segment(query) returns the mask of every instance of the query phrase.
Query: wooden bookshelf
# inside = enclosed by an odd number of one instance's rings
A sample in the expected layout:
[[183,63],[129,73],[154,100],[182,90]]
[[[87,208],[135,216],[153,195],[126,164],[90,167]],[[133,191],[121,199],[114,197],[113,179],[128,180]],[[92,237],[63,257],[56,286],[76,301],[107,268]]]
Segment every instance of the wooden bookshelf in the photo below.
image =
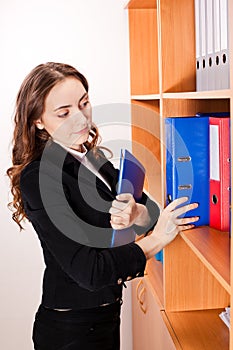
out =
[[180,349],[190,350],[194,349],[219,350],[229,350],[229,333],[228,329],[218,315],[222,312],[222,309],[213,309],[211,310],[196,311],[176,312],[172,312],[164,313],[163,316],[165,320],[172,330],[170,334],[173,335],[174,333],[177,337],[173,340],[178,341]]
[[[195,40],[195,27],[194,0],[130,0],[126,6],[129,18],[130,66],[132,110],[132,150],[145,166],[148,175],[145,189],[163,206],[165,189],[164,182],[165,157],[164,146],[164,118],[174,116],[187,116],[209,112],[229,112],[233,116],[233,64],[230,68],[231,78],[230,90],[196,91]],[[145,348],[162,350],[181,349],[212,349],[233,349],[233,335],[219,317],[219,313],[233,301],[232,280],[232,265],[230,254],[232,243],[228,232],[220,232],[204,225],[182,233],[164,249],[164,264],[153,259],[147,262],[146,275],[143,279],[132,281],[134,350]],[[233,56],[233,25],[229,21],[230,56]],[[233,13],[233,1],[229,1],[229,13]]]

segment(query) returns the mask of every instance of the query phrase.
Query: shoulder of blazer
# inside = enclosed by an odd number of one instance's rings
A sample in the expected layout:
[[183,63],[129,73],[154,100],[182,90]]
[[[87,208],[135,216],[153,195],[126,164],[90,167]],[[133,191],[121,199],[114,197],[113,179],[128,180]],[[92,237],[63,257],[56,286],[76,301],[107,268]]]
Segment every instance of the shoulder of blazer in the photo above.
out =
[[[77,159],[58,144],[54,142],[48,142],[41,156],[37,159],[33,161],[24,168],[21,174],[21,179],[25,179],[29,175],[38,176],[38,182],[39,180],[39,172],[42,171],[42,173],[48,173],[55,178],[60,176],[59,174],[62,170],[63,176],[66,174],[76,179],[78,178],[81,164]],[[89,151],[87,154],[87,157],[97,170],[106,180],[110,185],[112,189],[112,194],[116,196],[116,185],[118,180],[118,176],[119,170],[115,169],[112,163],[106,158],[104,154],[101,150],[97,150],[97,158],[93,151]],[[81,167],[83,169],[81,172],[86,179],[94,177],[97,177],[87,169],[85,167]],[[29,182],[31,180],[28,178]]]

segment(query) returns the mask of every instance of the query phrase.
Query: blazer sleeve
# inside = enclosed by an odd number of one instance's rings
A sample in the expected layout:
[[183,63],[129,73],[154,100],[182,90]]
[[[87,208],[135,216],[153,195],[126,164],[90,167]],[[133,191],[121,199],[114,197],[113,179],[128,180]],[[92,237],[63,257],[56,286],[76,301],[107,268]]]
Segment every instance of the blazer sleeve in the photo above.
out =
[[[134,243],[132,243],[119,247],[102,249],[88,246],[88,241],[79,219],[64,201],[64,195],[58,189],[58,184],[59,180],[56,174],[56,170],[52,168],[47,171],[44,177],[44,192],[46,197],[47,207],[45,208],[40,189],[39,168],[39,164],[34,164],[25,169],[21,176],[20,186],[26,213],[29,220],[35,229],[40,239],[50,252],[57,263],[67,275],[82,287],[92,291],[97,290],[109,285],[120,284],[129,279],[144,275],[144,271],[146,263],[146,259],[144,254],[140,247]],[[50,213],[56,213],[56,218],[60,218],[58,223],[51,217]],[[73,239],[77,233],[83,244]],[[65,231],[67,226],[72,233]]]
[[145,226],[141,227],[143,226],[134,225],[134,229],[138,236],[139,235],[145,234],[147,235],[155,226],[158,220],[160,213],[160,209],[156,202],[155,202],[147,195],[143,192],[142,197],[140,201],[140,203],[146,206],[150,218],[150,222],[149,223],[145,228]]

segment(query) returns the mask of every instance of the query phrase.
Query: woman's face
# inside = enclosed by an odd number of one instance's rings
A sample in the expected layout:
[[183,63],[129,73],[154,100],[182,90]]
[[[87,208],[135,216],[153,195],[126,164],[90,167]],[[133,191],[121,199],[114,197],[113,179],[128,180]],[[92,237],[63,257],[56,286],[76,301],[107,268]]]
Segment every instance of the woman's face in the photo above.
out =
[[87,141],[92,121],[92,112],[88,94],[80,81],[73,77],[68,77],[54,86],[49,93],[45,100],[44,112],[39,120],[37,120],[35,124],[40,129],[45,129],[55,141],[57,141],[65,146],[76,150],[80,150],[80,146]]

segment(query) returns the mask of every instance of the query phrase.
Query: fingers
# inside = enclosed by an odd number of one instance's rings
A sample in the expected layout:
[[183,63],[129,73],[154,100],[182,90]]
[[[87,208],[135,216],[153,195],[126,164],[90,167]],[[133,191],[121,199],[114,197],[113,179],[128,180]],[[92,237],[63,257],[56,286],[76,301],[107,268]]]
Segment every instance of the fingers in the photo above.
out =
[[173,211],[173,216],[176,217],[177,217],[185,213],[198,207],[198,203],[193,203],[187,204],[182,206],[182,204],[186,202],[188,199],[188,197],[181,197],[176,199],[167,206],[164,210],[165,212],[169,212]]
[[115,230],[121,230],[126,228],[128,226],[123,225],[122,223],[118,224],[115,224],[115,223],[111,221],[113,220],[110,221],[111,227]]
[[177,219],[173,220],[173,223],[168,226],[170,226],[166,233],[169,234],[174,233],[178,233],[182,231],[190,229],[194,227],[195,227],[195,225],[191,223],[198,221],[199,219],[199,217],[197,216],[194,217],[180,218],[175,218]]
[[128,225],[130,220],[129,215],[124,213],[121,213],[123,214],[116,216],[118,215],[112,215],[111,218],[111,222],[115,224],[119,224],[122,223],[124,225]]
[[115,216],[111,215],[111,219],[110,221],[112,228],[117,229],[122,229],[130,226],[130,216],[128,215],[123,214],[120,216]]
[[109,211],[111,215],[111,219],[110,223],[113,228],[119,230],[130,226],[131,222],[131,217],[134,210],[133,208],[135,204],[135,201],[132,195],[128,193],[124,193],[117,196],[116,195],[116,200],[112,201],[112,206]]
[[196,216],[192,217],[178,218],[174,220],[174,224],[180,226],[186,225],[190,223],[195,222],[199,220],[199,216]]
[[123,211],[126,211],[127,208],[129,209],[127,211],[130,212],[132,207],[134,204],[134,199],[132,195],[128,193],[124,193],[119,195],[118,195],[114,201],[112,202],[112,206],[109,211],[110,214],[115,215]]
[[110,208],[109,213],[112,214],[116,215],[116,214],[126,210],[127,208],[130,204],[129,202],[120,202],[116,200],[115,199],[112,203],[112,207]]
[[192,224],[188,224],[188,225],[177,226],[178,230],[178,232],[179,232],[191,229],[195,227],[196,226]]
[[172,211],[178,206],[186,202],[187,202],[188,198],[189,197],[181,197],[179,198],[178,198],[173,201],[169,204],[167,206],[164,210],[165,211]]
[[173,211],[173,215],[174,217],[178,217],[182,215],[183,214],[184,214],[189,211],[197,208],[198,207],[198,203],[190,203],[192,204],[188,204],[178,208]]
[[132,194],[128,193],[123,193],[118,195],[117,194],[116,199],[119,201],[128,201],[132,199],[133,198]]

